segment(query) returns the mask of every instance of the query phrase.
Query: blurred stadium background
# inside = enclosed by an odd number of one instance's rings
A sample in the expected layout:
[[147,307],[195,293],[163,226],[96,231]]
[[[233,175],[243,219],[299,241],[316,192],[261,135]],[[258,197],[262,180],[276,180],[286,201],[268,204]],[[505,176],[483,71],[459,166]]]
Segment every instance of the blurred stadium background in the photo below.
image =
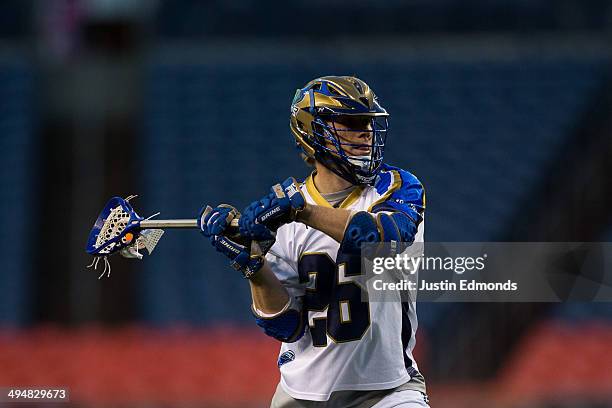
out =
[[[316,76],[328,74],[355,74],[371,84],[392,116],[387,161],[414,171],[428,191],[427,241],[612,241],[612,2],[605,0],[449,0],[429,1],[319,0],[283,2],[170,0],[5,0],[0,3],[0,259],[0,386],[69,386],[74,406],[202,407],[264,407],[278,382],[275,342],[263,336],[250,320],[248,287],[196,232],[167,232],[152,258],[140,262],[114,259],[111,279],[97,281],[97,274],[84,268],[90,261],[83,249],[90,226],[105,200],[114,195],[141,194],[134,204],[143,216],[160,210],[165,218],[194,216],[203,204],[229,202],[241,208],[287,176],[305,177],[308,170],[298,157],[288,131],[288,108],[295,89]],[[612,304],[577,303],[551,304],[423,304],[419,305],[420,334],[416,354],[427,380],[432,407],[612,407]]]

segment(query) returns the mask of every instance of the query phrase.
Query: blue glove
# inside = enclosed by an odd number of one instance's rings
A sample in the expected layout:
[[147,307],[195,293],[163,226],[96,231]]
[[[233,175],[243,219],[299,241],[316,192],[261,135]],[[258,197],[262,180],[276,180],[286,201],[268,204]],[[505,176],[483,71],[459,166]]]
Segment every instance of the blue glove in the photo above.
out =
[[280,226],[294,221],[298,213],[304,209],[305,205],[305,200],[300,188],[294,178],[289,178],[281,184],[276,184],[271,188],[272,192],[260,200],[253,202],[244,210],[239,222],[240,235],[259,241],[265,241],[274,238],[275,233]]
[[233,219],[239,215],[238,211],[233,206],[226,204],[220,204],[213,209],[209,206],[202,208],[197,219],[199,229],[205,237],[209,237],[223,234]]
[[198,226],[202,234],[209,239],[214,248],[230,259],[230,265],[235,269],[241,272],[244,278],[250,279],[263,266],[264,260],[264,254],[251,254],[251,245],[250,241],[244,244],[241,243],[222,235],[235,217],[240,216],[235,208],[226,204],[222,204],[213,209],[208,206],[202,209],[197,219]]
[[235,269],[241,272],[244,278],[249,279],[257,272],[260,270],[264,263],[264,257],[262,254],[258,255],[251,255],[251,250],[245,246],[240,244],[222,235],[215,235],[210,237],[211,242],[217,251],[222,253],[230,259],[230,265]]

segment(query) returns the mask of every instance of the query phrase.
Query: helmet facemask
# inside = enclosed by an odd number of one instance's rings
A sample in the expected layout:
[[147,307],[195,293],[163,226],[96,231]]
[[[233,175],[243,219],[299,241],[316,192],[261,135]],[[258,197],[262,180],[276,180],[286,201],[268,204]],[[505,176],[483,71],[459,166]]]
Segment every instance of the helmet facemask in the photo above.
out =
[[373,184],[383,159],[388,123],[386,116],[359,115],[316,115],[312,125],[316,159],[339,176],[354,184]]

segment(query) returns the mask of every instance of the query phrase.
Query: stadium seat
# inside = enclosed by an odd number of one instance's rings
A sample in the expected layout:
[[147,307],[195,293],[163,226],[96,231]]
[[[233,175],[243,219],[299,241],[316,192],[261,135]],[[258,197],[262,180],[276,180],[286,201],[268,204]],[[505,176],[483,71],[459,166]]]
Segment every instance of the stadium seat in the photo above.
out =
[[31,257],[28,233],[31,229],[33,206],[36,198],[34,192],[35,187],[34,182],[37,159],[34,148],[35,142],[34,130],[36,125],[34,108],[35,103],[33,69],[29,62],[16,57],[3,56],[0,60],[0,142],[0,193],[2,197],[0,201],[0,256],[3,260],[3,266],[0,270],[0,326],[18,326],[26,324],[31,318],[31,307],[26,293],[31,284]]

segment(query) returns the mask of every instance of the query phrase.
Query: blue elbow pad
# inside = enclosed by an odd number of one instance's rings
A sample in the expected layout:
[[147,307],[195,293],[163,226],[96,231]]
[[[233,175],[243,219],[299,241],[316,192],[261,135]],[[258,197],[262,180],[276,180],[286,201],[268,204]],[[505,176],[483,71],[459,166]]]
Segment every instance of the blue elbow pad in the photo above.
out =
[[361,246],[364,244],[380,242],[381,235],[380,234],[378,225],[373,215],[365,211],[360,211],[352,216],[346,228],[340,248],[340,251],[347,254],[359,254],[361,250]]
[[376,214],[376,219],[373,214],[362,211],[355,214],[350,220],[346,228],[340,249],[343,252],[349,254],[359,254],[363,244],[395,241],[399,243],[405,243],[409,244],[413,242],[415,238],[417,230],[417,225],[409,216],[401,212],[385,213]]
[[378,220],[382,230],[382,234],[383,238],[382,241],[387,242],[395,241],[405,243],[411,243],[414,241],[417,231],[417,224],[407,215],[400,212],[394,212],[390,214],[386,213],[380,213],[378,216]]
[[267,318],[255,315],[256,320],[256,324],[264,330],[265,334],[278,340],[289,343],[297,341],[303,336],[305,329],[302,319],[302,313],[294,309],[289,309],[276,317]]

